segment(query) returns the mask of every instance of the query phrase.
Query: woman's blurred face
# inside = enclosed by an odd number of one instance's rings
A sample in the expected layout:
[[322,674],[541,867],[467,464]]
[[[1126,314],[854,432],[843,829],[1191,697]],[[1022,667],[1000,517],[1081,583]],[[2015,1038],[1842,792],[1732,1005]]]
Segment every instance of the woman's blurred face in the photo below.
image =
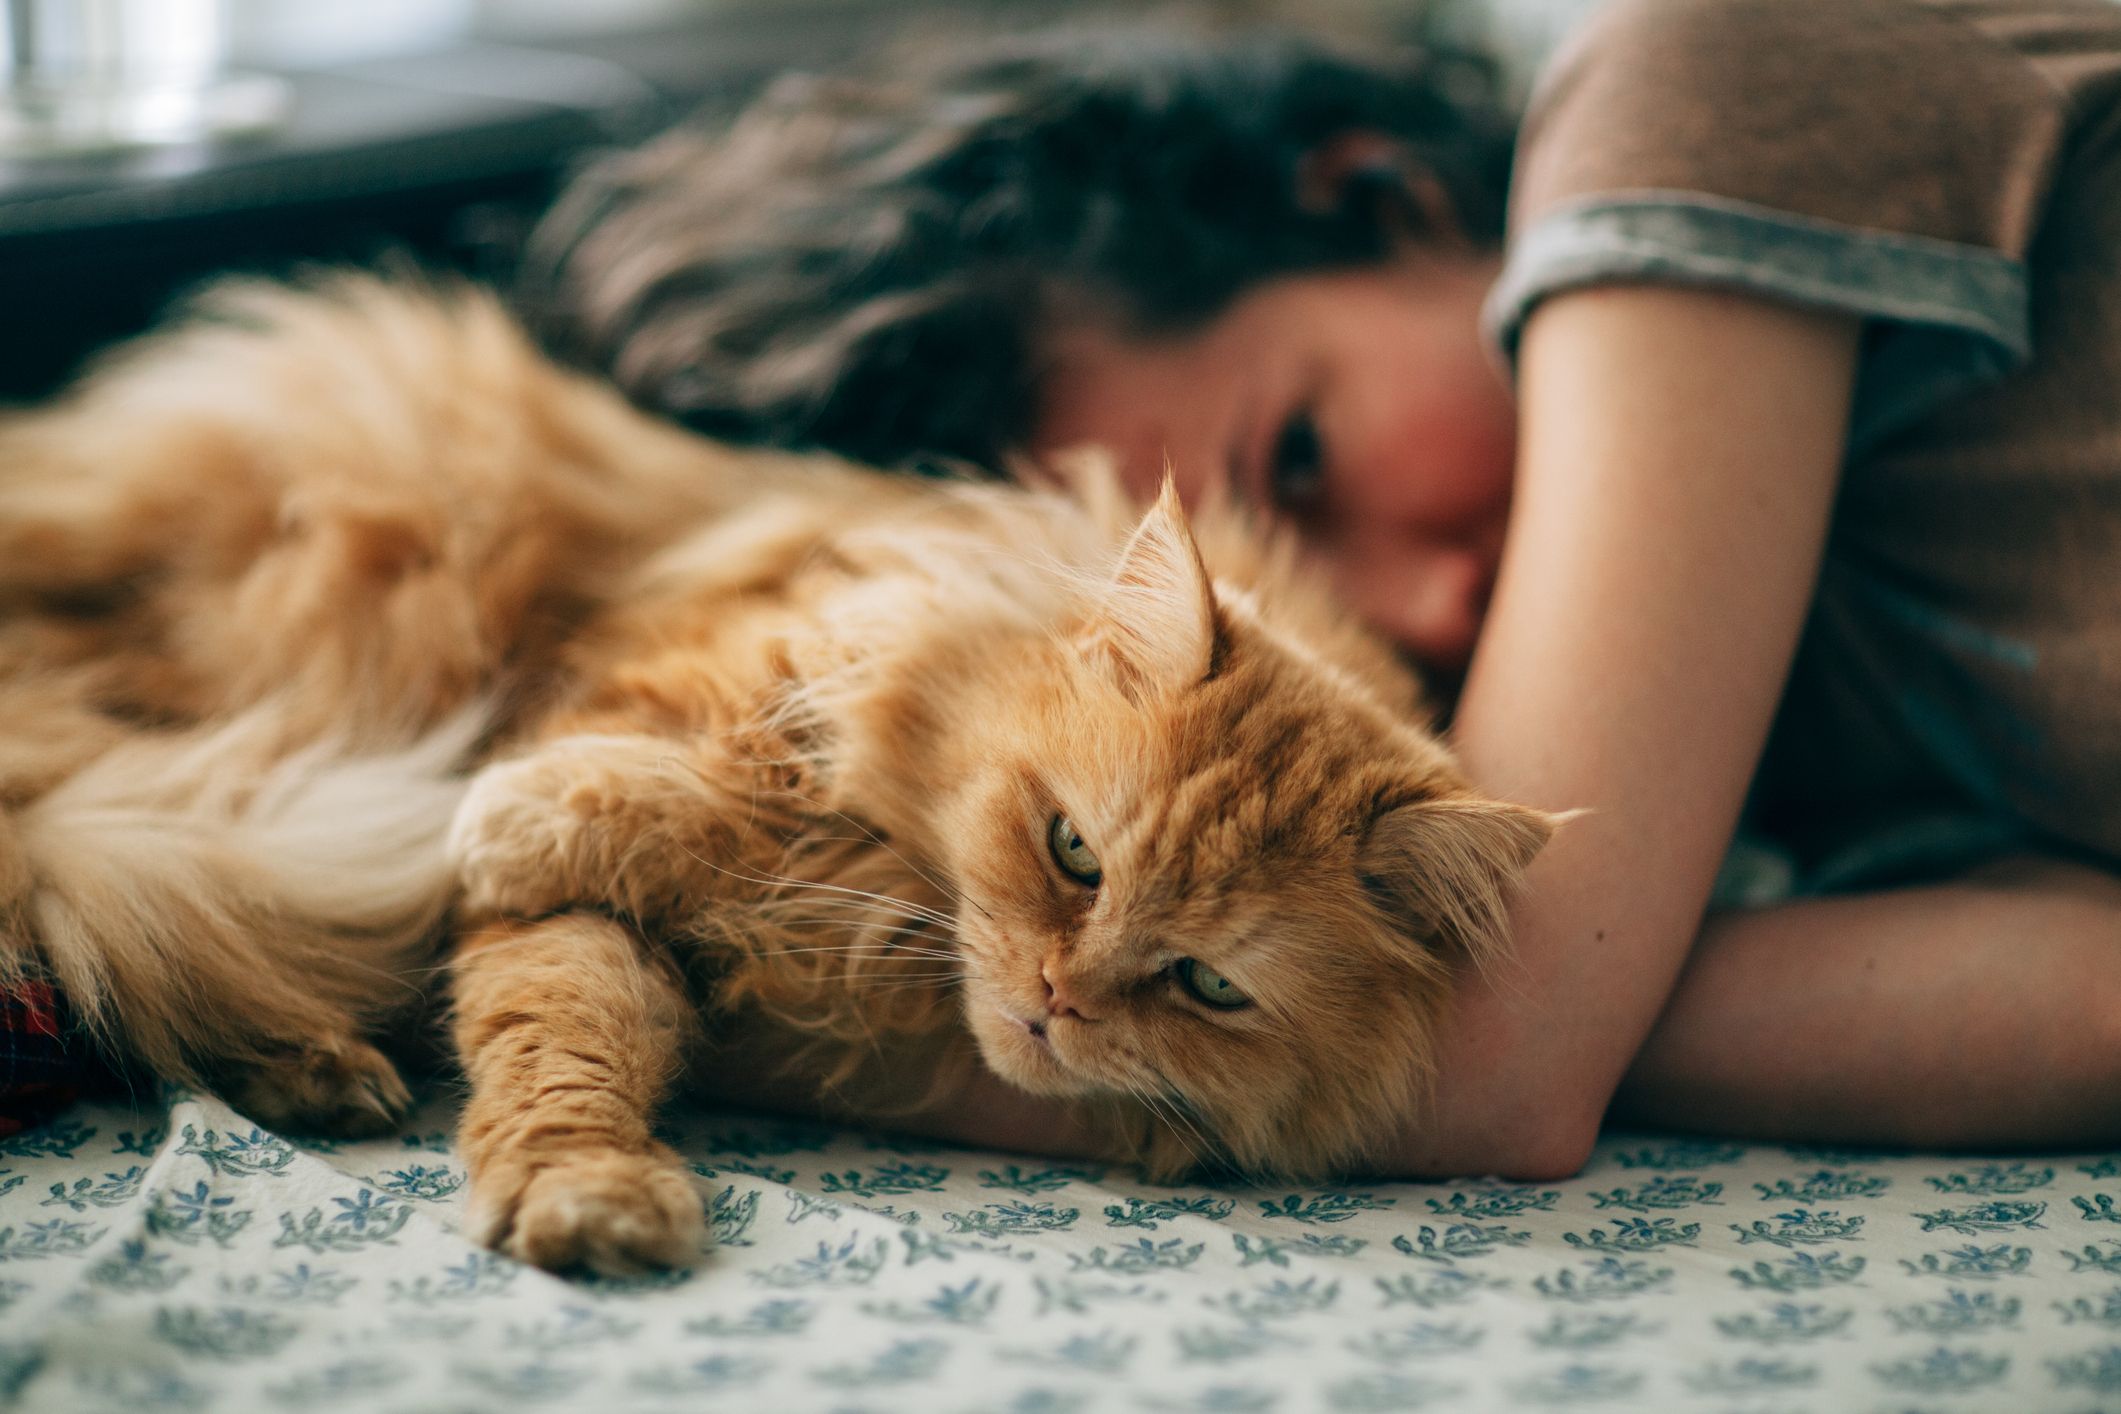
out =
[[1097,442],[1112,449],[1137,492],[1152,493],[1167,464],[1189,502],[1218,484],[1294,523],[1360,612],[1424,663],[1447,673],[1464,668],[1493,586],[1509,505],[1515,442],[1511,392],[1478,336],[1478,308],[1497,271],[1494,259],[1423,256],[1354,271],[1293,276],[1261,284],[1201,329],[1151,341],[1098,330],[1077,330],[1057,341],[1034,444],[1040,452]]

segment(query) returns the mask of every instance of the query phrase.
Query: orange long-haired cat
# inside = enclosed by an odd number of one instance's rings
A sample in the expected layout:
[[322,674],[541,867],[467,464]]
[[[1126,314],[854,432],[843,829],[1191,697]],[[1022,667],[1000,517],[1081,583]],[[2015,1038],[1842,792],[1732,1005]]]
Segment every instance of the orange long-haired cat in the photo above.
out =
[[1415,1101],[1452,965],[1496,947],[1507,890],[1549,833],[1547,816],[1473,796],[1419,718],[1416,682],[1240,514],[1210,506],[1191,529],[1170,494],[1139,515],[1105,474],[1085,470],[1065,492],[889,477],[828,461],[732,451],[638,414],[605,387],[546,363],[486,296],[345,276],[310,289],[226,286],[193,322],[114,357],[65,400],[0,427],[0,967],[49,975],[104,1040],[165,1075],[216,1085],[261,1121],[360,1131],[393,1123],[407,1092],[371,1039],[450,941],[454,1035],[472,1087],[461,1130],[479,1238],[548,1268],[683,1262],[704,1240],[700,1204],[681,1162],[651,1137],[652,1112],[687,1067],[710,1095],[719,1070],[786,1060],[825,1103],[888,1108],[978,1062],[1025,1091],[1077,1101],[1114,1151],[1167,1175],[1209,1159],[1247,1171],[1302,1176],[1360,1160]]

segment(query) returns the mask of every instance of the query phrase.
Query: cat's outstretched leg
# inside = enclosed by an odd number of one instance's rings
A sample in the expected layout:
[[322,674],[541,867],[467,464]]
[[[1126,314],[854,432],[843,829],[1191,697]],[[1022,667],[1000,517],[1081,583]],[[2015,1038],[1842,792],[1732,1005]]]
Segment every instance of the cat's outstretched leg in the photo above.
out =
[[455,1040],[472,1088],[458,1136],[472,1177],[467,1233],[475,1240],[540,1267],[626,1274],[692,1262],[708,1240],[701,1197],[680,1157],[651,1135],[651,1120],[698,1032],[698,1018],[673,967],[650,952],[628,928],[603,916],[569,912],[533,922],[499,921],[471,933],[461,942],[454,966]]

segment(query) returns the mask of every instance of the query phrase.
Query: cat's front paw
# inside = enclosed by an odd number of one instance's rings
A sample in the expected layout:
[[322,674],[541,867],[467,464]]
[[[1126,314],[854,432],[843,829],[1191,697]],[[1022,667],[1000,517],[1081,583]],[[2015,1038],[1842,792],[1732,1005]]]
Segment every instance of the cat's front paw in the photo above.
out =
[[681,1159],[659,1145],[648,1153],[593,1149],[541,1163],[509,1158],[490,1165],[475,1179],[467,1219],[467,1236],[510,1257],[552,1271],[586,1270],[609,1276],[630,1276],[653,1270],[689,1266],[706,1250],[710,1239],[702,1199]]
[[462,890],[460,908],[466,917],[537,916],[587,901],[582,864],[587,834],[596,823],[566,799],[568,780],[555,763],[538,756],[490,765],[473,779],[455,816],[448,844]]

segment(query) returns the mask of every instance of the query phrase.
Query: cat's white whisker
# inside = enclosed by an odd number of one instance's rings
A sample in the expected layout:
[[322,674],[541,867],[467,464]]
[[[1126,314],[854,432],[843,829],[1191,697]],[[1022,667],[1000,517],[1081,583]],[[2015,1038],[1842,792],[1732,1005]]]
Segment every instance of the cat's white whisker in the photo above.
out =
[[[876,919],[878,926],[886,919],[910,919],[915,926],[906,931],[934,928],[954,931],[956,924],[895,909],[880,909],[866,900],[823,899],[792,897],[778,901],[789,907],[808,909],[835,908]],[[847,918],[826,918],[815,920],[845,927],[868,926]]]
[[891,961],[901,959],[929,960],[953,963],[957,961],[955,955],[943,952],[887,950],[863,945],[836,946],[821,945],[752,949],[754,956],[779,956],[803,954],[819,954],[861,956],[881,961]]
[[[793,898],[781,901],[788,909],[801,909],[793,916],[774,920],[784,926],[832,927],[874,934],[879,933],[915,937],[928,937],[939,943],[954,942],[954,928],[921,918],[909,918],[893,910],[879,910],[868,904],[845,900]],[[818,909],[843,910],[837,914],[815,914]]]
[[783,932],[799,935],[834,933],[843,934],[850,943],[875,950],[881,955],[917,956],[928,955],[957,958],[959,951],[947,945],[948,940],[936,939],[925,931],[852,925],[840,920],[809,919],[775,920],[772,926]]
[[992,916],[986,909],[908,858],[887,840],[854,816],[804,793],[785,789],[776,791],[755,792],[754,795],[777,795],[789,797],[845,821],[862,832],[862,840],[845,842],[869,842],[884,850],[954,903],[968,903],[992,921]]
[[761,876],[753,881],[793,889],[842,895],[859,902],[877,905],[896,915],[918,919],[944,927],[955,927],[955,919],[939,910],[891,895],[789,876]]
[[1179,1121],[1212,1152],[1220,1147],[1200,1125],[1191,1105],[1182,1092],[1159,1067],[1143,1058],[1140,1062],[1161,1086],[1160,1096],[1172,1115]]
[[877,993],[917,990],[947,990],[959,984],[962,980],[955,973],[926,977],[887,978],[879,979],[869,987],[871,991]]
[[813,891],[871,901],[903,916],[917,918],[944,926],[954,926],[954,920],[937,910],[886,894],[786,875],[751,874],[715,863],[690,850],[683,850],[686,855],[706,867],[733,878],[764,886]]
[[1128,1093],[1142,1102],[1158,1122],[1165,1125],[1186,1151],[1195,1165],[1203,1164],[1206,1160],[1189,1135],[1189,1127],[1183,1123],[1183,1117],[1164,1100],[1145,1087],[1130,1081],[1124,1083]]

